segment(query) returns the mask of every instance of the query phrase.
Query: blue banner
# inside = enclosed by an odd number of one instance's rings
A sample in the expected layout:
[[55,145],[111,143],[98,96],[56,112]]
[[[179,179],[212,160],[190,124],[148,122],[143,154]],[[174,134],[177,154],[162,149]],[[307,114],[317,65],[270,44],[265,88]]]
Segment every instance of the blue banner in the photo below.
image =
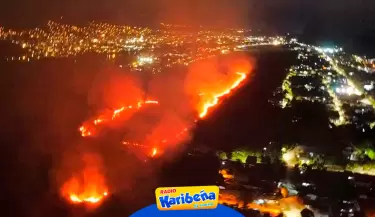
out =
[[167,211],[163,210],[159,210],[156,204],[153,204],[138,211],[131,215],[130,217],[245,217],[241,213],[223,205],[218,205],[215,209],[211,209],[189,210],[169,210]]

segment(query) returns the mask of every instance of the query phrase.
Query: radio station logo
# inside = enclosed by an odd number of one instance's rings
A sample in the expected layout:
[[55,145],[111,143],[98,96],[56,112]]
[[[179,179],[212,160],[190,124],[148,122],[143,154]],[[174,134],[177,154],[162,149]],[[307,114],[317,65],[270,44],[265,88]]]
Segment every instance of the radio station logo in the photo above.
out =
[[155,192],[157,206],[159,210],[182,210],[205,209],[215,209],[218,204],[219,191],[219,187],[215,186],[194,186],[192,187],[165,187],[157,188]]

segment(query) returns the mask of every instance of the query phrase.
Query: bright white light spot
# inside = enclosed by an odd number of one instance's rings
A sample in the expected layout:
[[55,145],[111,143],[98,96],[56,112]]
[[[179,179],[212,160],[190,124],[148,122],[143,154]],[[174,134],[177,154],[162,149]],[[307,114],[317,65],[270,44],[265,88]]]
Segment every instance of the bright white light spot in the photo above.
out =
[[372,90],[374,87],[374,85],[372,84],[368,84],[370,85],[364,85],[364,89],[368,91]]

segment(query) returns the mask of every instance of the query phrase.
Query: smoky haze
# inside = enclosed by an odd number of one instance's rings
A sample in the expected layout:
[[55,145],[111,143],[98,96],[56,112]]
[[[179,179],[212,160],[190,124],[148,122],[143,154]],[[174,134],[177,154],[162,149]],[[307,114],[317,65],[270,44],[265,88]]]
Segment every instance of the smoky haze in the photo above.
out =
[[[339,29],[357,29],[370,28],[374,20],[375,1],[369,0],[358,1],[346,0],[321,0],[311,1],[289,0],[205,0],[182,0],[178,1],[168,0],[140,0],[136,1],[120,0],[99,1],[83,0],[52,1],[42,0],[16,0],[6,2],[0,9],[0,25],[34,26],[44,24],[48,19],[59,20],[62,16],[65,23],[86,23],[93,20],[104,21],[112,23],[124,24],[128,23],[150,25],[165,22],[177,24],[214,25],[226,25],[233,26],[237,25],[266,26],[275,30],[282,29],[291,31],[295,29],[303,29],[308,23],[313,22],[319,23],[325,29],[325,25]],[[339,25],[332,26],[332,21]]]
[[[152,25],[164,22],[176,24],[191,25],[238,26],[246,25],[247,15],[247,1],[243,0],[232,1],[228,0],[206,0],[200,1],[182,0],[178,1],[168,0],[154,0],[122,1],[118,0],[106,1],[90,1],[84,0],[74,1],[70,0],[66,1],[54,1],[54,2],[42,0],[18,0],[8,4],[3,8],[4,12],[0,18],[0,23],[23,26],[26,25],[33,26],[43,24],[49,19],[59,21],[63,16],[63,22],[70,23],[86,23],[93,20],[122,24]],[[12,16],[19,13],[19,16]]]
[[[237,78],[236,71],[250,73],[255,65],[250,58],[241,55],[223,60],[214,59],[195,63],[184,72],[173,71],[155,76],[149,83],[147,92],[143,87],[142,78],[139,73],[134,74],[121,71],[114,65],[106,65],[88,58],[78,58],[77,62],[68,59],[48,60],[22,65],[7,64],[8,76],[1,79],[1,86],[6,90],[1,93],[4,116],[1,123],[1,134],[3,157],[3,174],[9,174],[2,181],[4,196],[8,197],[10,203],[16,203],[23,207],[16,211],[31,213],[41,217],[46,207],[50,206],[51,196],[45,190],[66,196],[60,192],[61,186],[71,186],[75,189],[77,179],[89,179],[86,174],[92,174],[104,189],[108,187],[110,194],[129,189],[141,179],[146,179],[148,184],[153,185],[159,180],[152,169],[140,166],[138,156],[124,152],[124,147],[121,142],[129,138],[137,142],[142,142],[150,147],[159,145],[163,148],[179,149],[179,142],[189,141],[191,137],[190,130],[178,138],[173,137],[185,128],[194,129],[195,125],[194,119],[202,108],[202,103],[197,95],[202,89],[207,98],[212,97],[213,93],[225,91],[225,87]],[[117,106],[141,100],[146,97],[159,101],[159,105],[151,105],[127,116],[114,125],[104,126],[104,135],[92,138],[82,138],[77,130],[82,122],[108,110],[112,110]],[[163,138],[172,139],[164,145],[159,143]],[[156,177],[151,180],[146,177]],[[221,66],[226,70],[219,70]],[[135,153],[139,149],[133,149]]]

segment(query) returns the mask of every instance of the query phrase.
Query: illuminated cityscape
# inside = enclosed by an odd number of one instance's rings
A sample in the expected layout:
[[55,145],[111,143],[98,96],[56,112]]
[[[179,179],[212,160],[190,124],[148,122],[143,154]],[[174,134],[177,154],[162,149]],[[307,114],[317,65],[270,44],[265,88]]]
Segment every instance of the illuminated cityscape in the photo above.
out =
[[194,61],[211,56],[236,50],[245,48],[249,46],[266,45],[280,45],[286,42],[284,37],[258,37],[246,36],[244,29],[229,29],[225,31],[216,31],[202,30],[194,32],[178,31],[173,26],[167,25],[161,25],[161,30],[152,30],[148,28],[142,28],[126,26],[119,26],[107,24],[93,23],[86,27],[80,27],[60,24],[50,21],[45,28],[37,28],[25,31],[17,31],[5,29],[0,29],[0,39],[9,41],[20,46],[26,53],[22,56],[17,56],[7,57],[7,61],[28,61],[45,58],[57,58],[73,56],[91,52],[107,55],[108,59],[114,59],[119,53],[128,52],[132,54],[140,54],[145,51],[153,55],[152,60],[148,56],[144,57],[137,57],[132,65],[136,67],[159,61],[166,67],[177,64],[186,65]]
[[[347,127],[354,126],[354,130],[363,134],[371,132],[375,126],[375,73],[375,59],[347,53],[340,47],[323,47],[307,44],[290,35],[260,36],[249,29],[229,29],[213,30],[201,27],[197,28],[165,24],[160,24],[158,29],[129,26],[124,26],[93,22],[86,26],[67,25],[49,21],[46,26],[22,31],[4,28],[0,28],[0,40],[11,43],[21,50],[19,55],[5,56],[5,61],[10,64],[26,65],[45,60],[58,59],[76,59],[87,54],[100,56],[121,72],[129,71],[135,74],[155,76],[162,75],[165,71],[179,67],[186,69],[202,60],[238,53],[246,52],[256,56],[261,50],[282,51],[292,54],[294,58],[290,67],[284,68],[286,75],[276,89],[271,89],[272,99],[267,98],[266,104],[281,113],[296,107],[296,103],[304,102],[322,105],[327,112],[328,120],[324,123],[329,130],[340,132]],[[300,188],[288,187],[290,175],[297,171],[297,176],[303,176],[307,170],[323,172],[349,172],[375,176],[375,150],[369,142],[361,149],[345,140],[345,147],[334,157],[346,163],[327,163],[328,154],[322,154],[302,143],[290,144],[282,144],[278,141],[269,141],[259,150],[251,150],[251,145],[227,151],[214,150],[220,163],[220,178],[228,188],[244,187],[254,190],[259,183],[253,183],[251,178],[242,176],[247,173],[256,174],[263,168],[262,173],[269,174],[270,167],[284,167],[288,181],[267,180],[275,188],[286,187],[290,197],[271,199],[274,195],[257,194],[252,196],[251,202],[241,200],[227,192],[221,193],[221,202],[243,209],[259,210],[277,215],[283,213],[289,217],[298,216],[301,210],[308,206],[297,199],[298,192],[314,184],[304,180],[293,180]],[[252,79],[253,65],[228,63],[232,68],[224,72],[225,76],[217,76],[217,80],[204,77],[205,86],[195,85],[191,94],[196,101],[193,110],[196,116],[186,123],[172,116],[167,125],[172,125],[173,130],[167,128],[157,129],[162,136],[150,133],[134,141],[123,137],[117,145],[129,152],[142,149],[147,152],[138,163],[142,165],[152,161],[156,162],[168,154],[168,145],[174,147],[175,143],[186,142],[191,130],[206,119],[207,115],[223,101],[230,97]],[[80,135],[79,139],[88,143],[107,133],[107,129],[114,129],[130,119],[135,113],[144,115],[146,109],[158,114],[167,100],[133,94],[127,89],[121,89],[120,93],[126,92],[134,102],[116,107],[111,107],[92,115],[77,127]],[[85,153],[82,158],[87,165],[82,172],[85,189],[79,192],[79,178],[73,177],[61,186],[62,195],[74,204],[98,204],[110,197],[112,193],[107,185],[105,172],[91,168],[102,168],[100,157]],[[297,126],[305,118],[294,114],[289,124]],[[201,144],[189,150],[188,155],[196,157]],[[197,74],[209,73],[198,67]],[[263,192],[267,188],[258,186],[256,191]],[[102,187],[94,190],[86,187],[92,185]],[[266,66],[274,64],[274,62],[266,62]],[[250,129],[246,134],[254,134]],[[159,95],[168,95],[170,91]],[[214,171],[216,180],[218,174]],[[294,208],[284,208],[290,205]]]
[[[364,122],[360,119],[361,114],[374,113],[375,102],[372,96],[373,92],[374,81],[365,80],[363,74],[373,73],[375,69],[374,61],[361,56],[347,54],[340,48],[322,48],[301,43],[297,39],[278,36],[274,37],[260,36],[251,36],[251,31],[243,29],[230,29],[219,31],[212,31],[201,28],[197,31],[182,31],[180,26],[161,24],[160,29],[156,30],[145,28],[126,26],[119,26],[101,23],[92,23],[85,27],[65,25],[49,21],[45,28],[38,28],[22,31],[0,28],[0,39],[10,41],[25,50],[22,56],[7,56],[6,61],[31,61],[46,58],[72,57],[86,53],[96,53],[105,55],[109,59],[115,59],[120,55],[127,54],[134,56],[133,61],[126,66],[136,70],[141,70],[149,66],[153,72],[160,72],[162,67],[170,67],[176,65],[187,65],[195,61],[217,55],[237,51],[245,50],[255,46],[271,45],[276,46],[285,46],[298,53],[297,58],[300,64],[291,67],[280,91],[285,95],[279,103],[281,107],[286,107],[292,99],[316,101],[324,103],[337,113],[337,117],[332,117],[331,122],[335,125],[343,125],[349,123],[358,123],[358,127],[362,127],[363,131],[375,125],[375,117]],[[303,84],[293,82],[300,77],[307,82]],[[309,78],[317,80],[318,84],[312,84]],[[342,105],[350,105],[350,109],[344,109]],[[120,63],[118,67],[125,67]]]
[[[269,100],[274,105],[283,108],[287,108],[293,100],[324,103],[331,112],[330,123],[335,126],[354,124],[364,132],[373,128],[375,124],[374,80],[365,78],[375,72],[375,60],[347,53],[340,47],[324,48],[305,44],[292,37],[278,36],[253,36],[251,30],[239,29],[210,30],[201,27],[194,31],[184,26],[171,25],[161,23],[159,29],[115,25],[93,22],[83,27],[61,24],[49,20],[45,27],[19,31],[4,28],[0,28],[0,39],[18,45],[22,50],[22,56],[7,56],[6,61],[29,62],[49,58],[75,57],[87,53],[95,53],[114,61],[120,57],[126,55],[130,57],[131,61],[118,63],[119,68],[129,68],[134,71],[151,70],[154,74],[162,72],[163,68],[179,65],[186,66],[195,61],[219,55],[223,55],[237,51],[245,51],[262,46],[281,47],[296,53],[296,64],[289,68],[288,73],[280,88],[274,92],[275,100]],[[298,123],[298,118],[293,121]]]
[[[296,43],[291,49],[297,51],[297,56],[299,64],[291,67],[279,93],[284,93],[283,99],[279,103],[281,107],[285,108],[293,99],[300,100],[307,100],[313,102],[319,102],[327,105],[329,109],[333,111],[333,115],[330,119],[331,123],[337,126],[354,123],[364,132],[374,126],[375,116],[375,102],[373,98],[373,81],[361,80],[366,74],[371,74],[373,69],[372,61],[353,55],[348,55],[341,49],[326,49],[300,43]],[[366,116],[366,118],[361,118],[361,116]]]

